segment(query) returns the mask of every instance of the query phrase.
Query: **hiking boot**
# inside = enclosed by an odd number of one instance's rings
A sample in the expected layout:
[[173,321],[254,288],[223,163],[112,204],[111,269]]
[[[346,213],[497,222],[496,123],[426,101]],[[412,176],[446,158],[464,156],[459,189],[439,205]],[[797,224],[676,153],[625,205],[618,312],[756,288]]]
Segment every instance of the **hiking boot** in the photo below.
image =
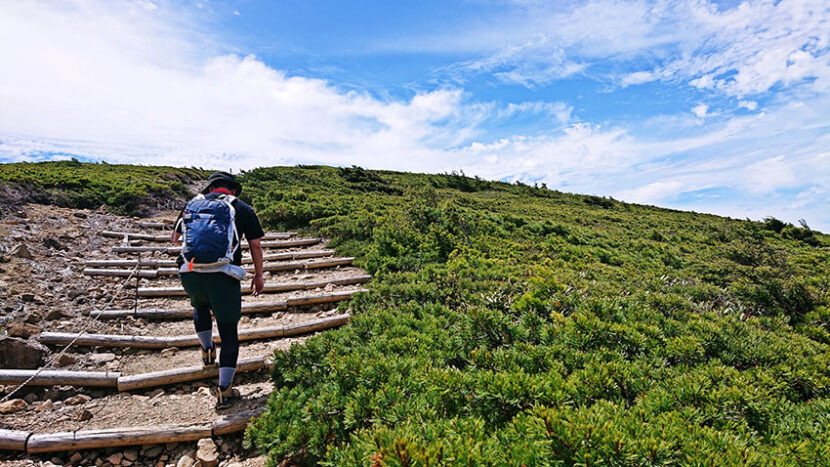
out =
[[220,386],[217,389],[217,401],[215,406],[217,410],[229,407],[233,401],[241,397],[239,391],[235,389],[231,386],[223,390]]
[[216,364],[216,353],[215,346],[208,349],[201,349],[201,354],[204,367],[205,366],[210,366]]

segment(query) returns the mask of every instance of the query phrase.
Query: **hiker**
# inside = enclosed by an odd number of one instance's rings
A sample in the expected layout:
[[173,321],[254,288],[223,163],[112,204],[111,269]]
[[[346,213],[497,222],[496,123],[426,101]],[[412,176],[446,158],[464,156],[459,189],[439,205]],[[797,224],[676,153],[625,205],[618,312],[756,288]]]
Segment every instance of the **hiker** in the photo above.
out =
[[219,376],[216,408],[220,409],[229,406],[232,400],[240,395],[232,387],[239,351],[237,326],[241,315],[241,281],[245,279],[246,271],[241,267],[242,257],[241,239],[243,235],[248,242],[255,269],[255,274],[250,286],[254,296],[259,295],[264,287],[262,251],[260,241],[264,234],[259,221],[252,207],[237,198],[243,188],[230,173],[216,172],[210,176],[202,193],[189,201],[177,219],[171,238],[175,243],[183,241],[182,252],[177,261],[179,268],[179,277],[194,309],[193,316],[196,333],[201,344],[202,360],[205,367],[216,363],[216,353],[213,341],[211,310],[216,319],[221,345],[219,360]]

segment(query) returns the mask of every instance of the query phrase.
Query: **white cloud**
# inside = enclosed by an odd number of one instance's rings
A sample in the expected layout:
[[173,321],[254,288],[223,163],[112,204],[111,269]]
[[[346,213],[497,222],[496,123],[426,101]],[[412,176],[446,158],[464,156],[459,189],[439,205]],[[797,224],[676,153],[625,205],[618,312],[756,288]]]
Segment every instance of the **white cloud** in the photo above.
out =
[[699,104],[691,108],[692,113],[693,113],[699,118],[703,118],[707,116],[708,109],[709,109],[708,105],[704,104]]
[[620,83],[622,87],[627,87],[633,85],[641,84],[653,81],[658,78],[651,72],[641,71],[630,73],[625,75],[621,78]]
[[744,108],[750,111],[753,111],[757,109],[757,102],[749,100],[741,100],[738,102],[739,106],[739,107]]
[[[463,113],[460,90],[444,89],[419,93],[408,101],[380,100],[363,93],[342,91],[324,81],[295,76],[270,68],[258,59],[227,54],[210,55],[195,46],[206,43],[203,37],[169,19],[171,12],[162,8],[154,10],[126,3],[93,2],[52,4],[28,3],[0,3],[0,109],[0,135],[6,141],[0,149],[7,157],[40,151],[59,151],[65,148],[110,160],[210,166],[215,158],[238,167],[310,161],[334,164],[344,161],[355,164],[427,170],[441,156],[431,148],[458,145],[475,119]],[[37,142],[25,149],[27,141]]]
[[[825,0],[748,1],[731,8],[720,8],[709,0],[590,0],[586,2],[516,2],[516,12],[438,36],[403,38],[383,46],[442,52],[449,46],[481,54],[481,58],[463,63],[458,69],[468,72],[490,72],[509,82],[535,86],[581,73],[591,76],[606,76],[609,64],[626,64],[641,70],[636,72],[612,72],[621,87],[657,80],[680,83],[741,98],[766,92],[776,86],[802,86],[815,92],[824,92],[830,89],[830,8]],[[643,69],[643,62],[654,65],[652,69]]]
[[684,187],[681,182],[669,180],[670,181],[659,181],[650,183],[632,190],[626,190],[620,193],[621,199],[631,202],[646,204],[655,204],[661,202],[666,198],[677,194]]

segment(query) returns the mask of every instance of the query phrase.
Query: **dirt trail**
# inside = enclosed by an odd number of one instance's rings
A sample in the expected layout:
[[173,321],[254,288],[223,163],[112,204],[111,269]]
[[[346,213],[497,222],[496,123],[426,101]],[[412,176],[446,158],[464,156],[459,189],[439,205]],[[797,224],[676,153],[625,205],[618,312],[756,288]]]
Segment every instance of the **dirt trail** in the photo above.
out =
[[[26,340],[27,344],[36,347],[41,332],[81,332],[127,336],[193,336],[193,324],[188,318],[158,320],[131,316],[93,320],[88,313],[103,309],[189,309],[187,297],[136,298],[136,287],[180,287],[176,276],[135,279],[83,275],[84,261],[96,259],[137,259],[137,255],[112,253],[111,249],[125,240],[98,236],[101,230],[153,233],[164,233],[140,225],[138,219],[119,217],[96,211],[70,209],[28,204],[19,211],[0,220],[0,333]],[[12,397],[21,399],[16,409],[9,410],[0,417],[0,429],[46,433],[132,427],[175,427],[212,422],[219,416],[262,408],[272,389],[267,369],[238,373],[234,384],[244,398],[218,415],[213,406],[213,377],[119,393],[116,388],[61,386],[24,388]],[[50,370],[94,371],[134,375],[202,365],[198,347],[149,349],[73,346]],[[43,454],[31,454],[0,451],[0,463],[15,465],[143,465],[166,466],[187,465],[187,457],[195,460],[196,442],[94,449]],[[244,314],[240,322],[240,331],[306,323],[345,312],[345,305],[334,302],[271,312]],[[345,265],[328,268],[266,272],[266,283],[319,282],[364,275],[360,268]],[[262,465],[265,458],[242,448],[240,433],[215,437],[221,465]],[[240,359],[269,356],[306,340],[309,334],[284,338],[260,339],[241,343]],[[265,294],[259,297],[243,296],[243,304],[267,303],[334,292],[360,290],[360,285],[339,286],[331,285],[312,290]],[[326,249],[325,243],[273,252],[300,252]],[[142,253],[141,259],[169,260],[175,257],[160,253]],[[64,346],[50,346],[44,360],[48,361]],[[164,213],[157,218],[140,220],[144,222],[173,218],[173,213]],[[17,386],[0,386],[0,399]],[[131,241],[130,245],[159,245],[152,242]]]

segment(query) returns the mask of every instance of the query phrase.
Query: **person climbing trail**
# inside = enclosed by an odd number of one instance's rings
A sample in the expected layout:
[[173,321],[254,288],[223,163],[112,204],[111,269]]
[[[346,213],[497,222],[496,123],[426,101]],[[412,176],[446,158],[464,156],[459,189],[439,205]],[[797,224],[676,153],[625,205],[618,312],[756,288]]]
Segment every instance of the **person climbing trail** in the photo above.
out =
[[213,340],[211,310],[216,320],[221,342],[221,351],[219,357],[219,379],[216,394],[216,409],[226,408],[239,394],[232,386],[239,352],[238,325],[241,314],[241,281],[245,279],[246,271],[241,267],[242,259],[241,236],[248,241],[255,272],[251,287],[254,296],[259,295],[264,288],[262,251],[260,241],[264,234],[258,218],[252,207],[236,198],[243,189],[232,174],[217,171],[210,176],[202,193],[189,201],[181,212],[175,224],[171,239],[175,243],[183,242],[181,255],[176,259],[179,266],[179,277],[194,309],[193,318],[196,332],[201,344],[203,365],[207,366],[216,364],[216,352]]

